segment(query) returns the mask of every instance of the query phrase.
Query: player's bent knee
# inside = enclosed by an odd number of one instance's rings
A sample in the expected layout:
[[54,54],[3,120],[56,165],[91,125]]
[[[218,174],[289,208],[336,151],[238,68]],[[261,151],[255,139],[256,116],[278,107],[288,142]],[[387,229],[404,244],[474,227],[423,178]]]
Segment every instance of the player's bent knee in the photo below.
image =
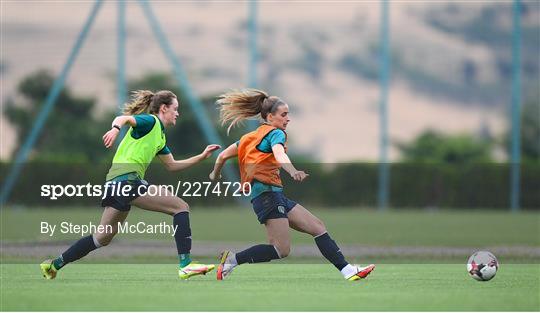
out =
[[176,200],[173,206],[172,210],[171,215],[174,215],[181,212],[189,212],[189,205],[183,200],[179,198],[176,198]]
[[290,253],[290,245],[283,245],[279,246],[275,246],[279,254],[280,258],[284,258],[288,256]]

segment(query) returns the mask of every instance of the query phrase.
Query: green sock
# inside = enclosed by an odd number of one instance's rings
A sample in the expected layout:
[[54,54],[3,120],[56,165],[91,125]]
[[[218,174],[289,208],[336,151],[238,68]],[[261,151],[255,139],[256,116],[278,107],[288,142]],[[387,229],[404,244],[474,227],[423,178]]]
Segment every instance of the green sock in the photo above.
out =
[[53,260],[52,264],[55,270],[59,270],[65,265],[62,257],[61,256]]
[[190,254],[188,253],[184,254],[179,254],[179,265],[180,267],[184,267],[190,264],[191,262]]

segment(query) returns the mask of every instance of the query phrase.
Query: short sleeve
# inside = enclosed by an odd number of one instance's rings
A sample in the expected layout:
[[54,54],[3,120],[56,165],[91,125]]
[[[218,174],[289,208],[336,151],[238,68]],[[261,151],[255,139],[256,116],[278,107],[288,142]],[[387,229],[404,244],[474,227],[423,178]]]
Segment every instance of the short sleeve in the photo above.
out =
[[277,129],[273,129],[275,130],[270,131],[262,140],[260,144],[256,147],[261,151],[266,153],[270,153],[272,152],[272,148],[274,145],[281,144],[284,146],[286,141],[286,136],[283,130]]
[[279,129],[275,129],[268,134],[267,137],[270,142],[270,147],[272,147],[278,144],[286,145],[285,144],[286,140],[286,136],[283,130]]
[[132,136],[136,139],[143,137],[151,131],[156,121],[154,117],[152,115],[148,114],[142,114],[138,115],[134,115],[133,117],[134,117],[136,121],[136,125],[133,129],[133,131]]
[[168,146],[166,144],[165,147],[159,151],[158,152],[157,154],[160,155],[166,155],[171,153],[171,152]]

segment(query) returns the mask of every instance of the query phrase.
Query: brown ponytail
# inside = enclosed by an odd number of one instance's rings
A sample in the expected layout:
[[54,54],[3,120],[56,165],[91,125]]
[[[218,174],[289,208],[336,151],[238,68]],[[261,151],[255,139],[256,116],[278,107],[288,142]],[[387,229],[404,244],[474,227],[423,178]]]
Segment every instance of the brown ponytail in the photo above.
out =
[[178,98],[173,92],[166,90],[159,91],[155,93],[151,91],[145,90],[138,90],[133,92],[132,93],[132,101],[126,104],[123,113],[127,115],[136,115],[145,113],[156,114],[159,112],[159,109],[163,103],[168,106],[172,104],[172,100]]
[[219,96],[216,102],[220,107],[220,120],[223,125],[230,123],[227,129],[227,133],[229,133],[232,127],[245,120],[255,118],[259,116],[265,121],[269,113],[274,113],[280,105],[285,104],[280,98],[273,96],[269,96],[266,92],[255,89],[244,89],[242,90],[234,90],[228,93],[223,94]]

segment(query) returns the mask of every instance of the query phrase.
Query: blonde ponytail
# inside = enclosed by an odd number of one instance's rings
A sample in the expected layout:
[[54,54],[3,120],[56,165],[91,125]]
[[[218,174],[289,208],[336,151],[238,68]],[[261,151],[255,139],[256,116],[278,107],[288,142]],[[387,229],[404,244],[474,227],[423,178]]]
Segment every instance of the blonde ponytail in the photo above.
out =
[[168,106],[172,104],[172,100],[177,98],[173,92],[166,90],[159,91],[155,93],[151,91],[147,90],[139,90],[132,92],[132,101],[126,104],[123,111],[123,114],[130,115],[136,115],[146,113],[157,114],[161,105],[164,104]]
[[146,90],[138,90],[133,92],[132,91],[132,96],[133,100],[125,105],[123,112],[126,115],[136,115],[144,113],[148,113],[148,109],[151,103],[154,96],[153,92]]
[[232,127],[247,119],[257,118],[259,114],[262,119],[266,120],[268,113],[274,113],[277,108],[280,104],[285,104],[279,97],[269,96],[266,92],[255,89],[244,89],[242,90],[234,90],[219,96],[216,104],[220,106],[220,121],[222,125],[230,123],[227,129],[227,133],[229,133]]

